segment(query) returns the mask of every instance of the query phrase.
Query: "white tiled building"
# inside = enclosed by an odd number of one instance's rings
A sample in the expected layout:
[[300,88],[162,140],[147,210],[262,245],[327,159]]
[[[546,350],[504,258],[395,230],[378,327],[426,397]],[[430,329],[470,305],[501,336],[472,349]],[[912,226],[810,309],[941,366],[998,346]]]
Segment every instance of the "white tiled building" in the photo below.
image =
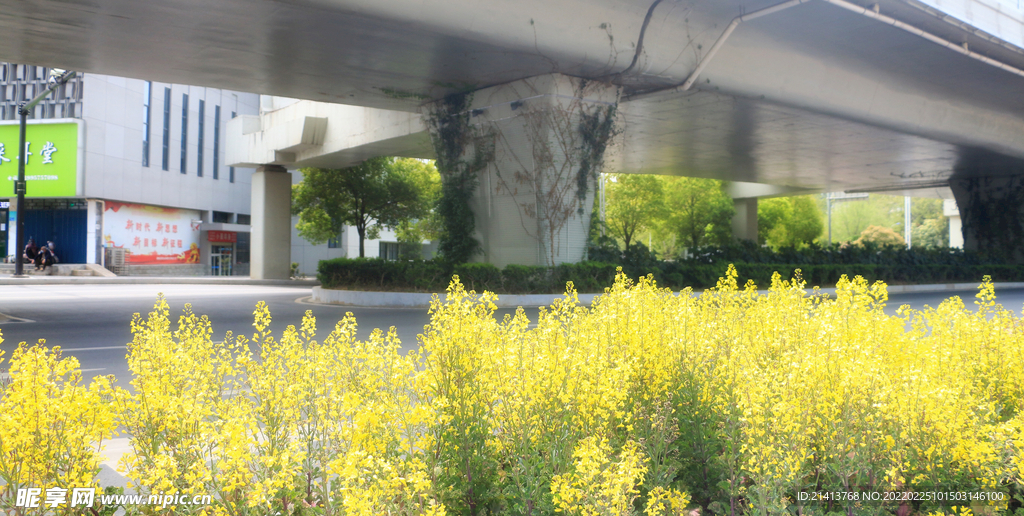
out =
[[[25,215],[25,238],[32,237],[39,244],[54,240],[63,263],[103,263],[112,257],[108,249],[126,249],[128,266],[119,273],[163,275],[248,274],[252,169],[225,166],[225,128],[230,118],[278,108],[283,99],[248,93],[93,74],[79,75],[38,105],[29,117],[28,192]],[[0,258],[14,255],[16,214],[12,182],[17,173],[18,123],[17,106],[45,89],[48,68],[0,62]],[[292,260],[303,274],[315,275],[319,259],[358,255],[358,237],[350,227],[331,243],[312,247],[292,230]],[[45,143],[60,143],[45,164],[40,153]],[[366,242],[366,256],[380,255],[380,239]],[[381,240],[395,242],[394,233],[384,231]],[[301,181],[301,173],[294,172],[293,182]]]

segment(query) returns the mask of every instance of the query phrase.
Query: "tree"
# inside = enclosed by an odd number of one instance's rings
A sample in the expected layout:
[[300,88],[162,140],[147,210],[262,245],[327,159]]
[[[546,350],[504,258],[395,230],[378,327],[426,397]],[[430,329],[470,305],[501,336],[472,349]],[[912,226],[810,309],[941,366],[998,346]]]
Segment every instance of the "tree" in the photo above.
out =
[[612,235],[623,240],[625,251],[629,251],[632,242],[638,232],[651,227],[665,215],[663,185],[660,178],[648,175],[634,174],[621,174],[613,176],[614,181],[606,186],[606,226]]
[[732,236],[731,222],[735,212],[734,202],[723,190],[724,183],[718,180],[698,178],[679,177],[667,179],[666,203],[669,211],[668,224],[679,234],[682,245],[693,248],[709,245],[723,245],[728,243]]
[[804,247],[822,235],[824,228],[823,216],[820,209],[814,199],[810,196],[794,196],[781,198],[768,199],[758,202],[758,240],[760,244],[766,244],[777,249],[783,247]]
[[902,246],[906,245],[904,238],[890,228],[882,226],[878,226],[872,225],[865,229],[859,238],[853,242],[854,245],[863,246],[869,243],[879,247]]
[[949,246],[949,219],[943,215],[942,199],[934,198],[920,198],[916,197],[911,199],[912,205],[911,211],[912,219],[912,247],[943,248]]
[[432,165],[420,160],[378,157],[346,169],[328,169],[310,168],[302,169],[303,180],[292,188],[292,213],[299,216],[297,227],[300,236],[313,244],[324,243],[340,234],[343,225],[354,226],[359,236],[359,257],[365,256],[364,243],[366,238],[377,238],[382,227],[397,227],[401,222],[426,216],[430,208],[432,176],[438,175]]

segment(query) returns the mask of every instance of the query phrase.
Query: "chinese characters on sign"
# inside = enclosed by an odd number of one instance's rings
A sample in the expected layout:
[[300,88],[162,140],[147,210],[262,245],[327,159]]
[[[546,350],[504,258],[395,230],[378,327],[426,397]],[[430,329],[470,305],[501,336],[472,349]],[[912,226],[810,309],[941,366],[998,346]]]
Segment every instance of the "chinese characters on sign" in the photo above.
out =
[[228,231],[220,231],[212,230],[208,232],[207,239],[209,242],[230,243],[237,243],[237,233]]
[[[53,142],[47,141],[40,153],[43,157],[42,164],[53,164],[52,155],[58,151]],[[0,143],[0,166],[7,162],[11,162],[13,160],[6,157],[6,153],[5,144]],[[31,142],[26,142],[25,149],[26,156],[25,161],[26,167],[30,162],[30,157],[35,154],[30,152]],[[13,158],[18,160],[18,155]]]
[[177,264],[198,263],[200,230],[192,227],[191,220],[198,217],[198,212],[193,211],[114,202],[107,202],[104,217],[104,239],[108,247],[120,247],[130,250],[125,262],[132,264]]
[[19,154],[25,157],[25,165],[26,195],[30,197],[67,197],[81,195],[78,190],[79,146],[79,134],[81,126],[77,123],[30,123],[26,129],[26,141],[23,146],[20,142],[19,124],[13,124],[0,122],[0,197],[14,193],[14,188],[18,175]]

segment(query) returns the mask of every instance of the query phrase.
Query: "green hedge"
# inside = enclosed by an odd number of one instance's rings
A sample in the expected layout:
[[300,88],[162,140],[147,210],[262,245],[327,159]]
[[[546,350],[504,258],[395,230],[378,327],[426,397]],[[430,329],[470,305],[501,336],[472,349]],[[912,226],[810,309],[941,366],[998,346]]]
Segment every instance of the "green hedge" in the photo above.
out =
[[[502,269],[486,263],[450,264],[439,261],[387,261],[375,258],[339,259],[320,261],[318,278],[324,288],[362,290],[443,292],[455,273],[468,289],[508,294],[562,293],[567,282],[572,281],[579,292],[601,292],[614,281],[617,265],[612,263],[584,262],[547,267],[510,265]],[[1024,266],[1017,265],[883,264],[803,264],[735,263],[741,283],[752,279],[760,288],[768,288],[773,273],[777,271],[788,280],[798,268],[809,286],[833,287],[843,274],[853,277],[859,275],[871,281],[884,280],[890,284],[915,283],[980,282],[984,275],[991,275],[994,281],[1024,281]],[[634,278],[652,273],[659,286],[677,290],[687,287],[698,289],[712,287],[725,272],[728,263],[704,264],[662,261],[640,266],[626,266],[623,271]]]

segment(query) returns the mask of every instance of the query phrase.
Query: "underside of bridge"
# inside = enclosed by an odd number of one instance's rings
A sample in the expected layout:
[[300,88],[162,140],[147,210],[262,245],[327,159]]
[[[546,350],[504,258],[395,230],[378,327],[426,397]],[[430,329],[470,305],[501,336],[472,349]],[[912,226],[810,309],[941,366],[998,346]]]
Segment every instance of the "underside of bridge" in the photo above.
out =
[[[287,166],[342,166],[377,153],[429,157],[432,153],[420,115],[445,96],[474,90],[478,127],[516,124],[494,118],[498,112],[535,95],[556,111],[580,99],[615,104],[619,134],[605,157],[607,171],[708,177],[765,185],[765,192],[863,190],[899,191],[951,184],[964,214],[967,246],[1021,246],[1024,242],[985,238],[992,218],[973,206],[1008,195],[1024,165],[1024,12],[1000,8],[996,0],[961,1],[943,13],[931,1],[747,0],[728,2],[689,0],[525,0],[518,2],[466,0],[301,0],[295,1],[201,0],[41,0],[29,3],[8,1],[0,11],[0,59],[149,79],[221,87],[368,108],[352,117],[383,122],[392,131],[350,140],[343,149],[315,139],[239,158],[238,163]],[[563,77],[551,83],[567,85],[581,78],[604,85],[602,94],[592,98],[554,87],[523,93],[521,88],[540,77]],[[495,208],[481,200],[496,192],[496,169],[482,174],[474,210],[484,229]],[[536,168],[521,161],[536,151],[529,139],[512,137],[510,154],[529,172]],[[559,243],[538,239],[532,253],[546,262]],[[250,136],[271,131],[266,118],[237,133]],[[490,92],[518,92],[491,105],[479,104]],[[1007,219],[1024,229],[1024,216],[1017,207]],[[310,114],[327,120],[326,134],[347,122]],[[503,238],[508,228],[495,228],[481,239]],[[487,256],[494,262],[530,262],[528,258],[501,258]],[[277,276],[287,271],[254,271],[254,275]],[[524,223],[528,235],[537,232],[535,222]],[[559,260],[574,258],[571,244]],[[510,110],[508,120],[524,119]]]

